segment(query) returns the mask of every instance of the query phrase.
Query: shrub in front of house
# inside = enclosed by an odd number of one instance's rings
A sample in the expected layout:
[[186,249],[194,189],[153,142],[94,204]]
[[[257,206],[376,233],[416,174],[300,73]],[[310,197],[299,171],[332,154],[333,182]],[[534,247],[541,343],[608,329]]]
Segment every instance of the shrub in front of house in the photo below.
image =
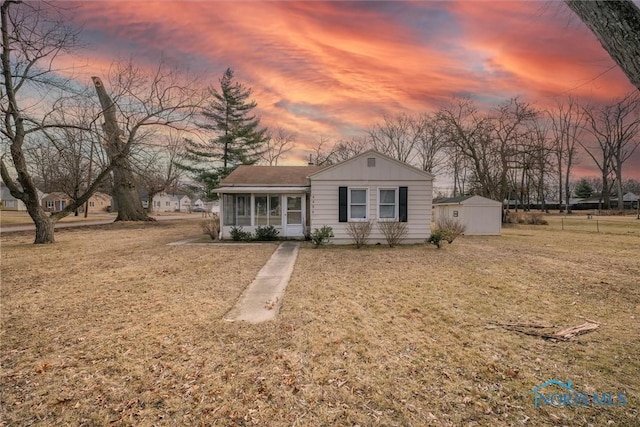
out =
[[349,222],[346,228],[347,233],[351,238],[355,244],[357,249],[364,246],[367,242],[372,229],[372,221],[363,221],[361,222]]
[[406,237],[408,233],[408,228],[406,222],[389,221],[378,222],[378,227],[384,236],[386,240],[389,247],[393,247],[401,243]]
[[432,232],[431,236],[427,239],[427,243],[429,243],[434,244],[439,250],[441,247],[442,241],[447,239],[446,238],[446,234],[445,230],[437,229]]
[[201,226],[204,232],[211,237],[212,241],[218,239],[219,234],[220,230],[220,219],[218,213],[212,213],[212,217],[202,221]]
[[454,218],[440,218],[436,225],[437,229],[444,231],[444,239],[450,244],[459,236],[464,234],[466,228],[464,224],[460,221]]
[[235,226],[231,228],[230,233],[231,237],[233,241],[250,241],[252,238],[252,233],[243,230],[242,226],[237,227]]
[[317,227],[310,235],[310,239],[315,247],[330,243],[330,239],[334,237],[334,235],[332,227],[325,225],[319,229]]
[[255,234],[254,239],[260,241],[273,241],[278,239],[278,235],[279,233],[277,229],[272,225],[266,226],[257,226],[255,230]]

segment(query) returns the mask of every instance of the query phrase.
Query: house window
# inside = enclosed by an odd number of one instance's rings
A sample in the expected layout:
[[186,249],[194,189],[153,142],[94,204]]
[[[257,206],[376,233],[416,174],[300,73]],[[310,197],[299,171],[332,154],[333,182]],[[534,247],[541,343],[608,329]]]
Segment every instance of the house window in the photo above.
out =
[[456,218],[458,217],[458,212],[459,211],[455,210],[453,212],[453,217]]
[[269,225],[280,226],[282,221],[281,220],[280,196],[276,195],[270,195],[256,195],[254,198],[254,203],[255,225]]
[[168,201],[166,203],[166,207],[170,207],[170,203],[172,202]]
[[235,222],[235,196],[231,194],[224,194],[222,202],[223,212],[223,225],[228,226],[232,226],[236,225]]
[[379,189],[378,206],[378,218],[384,220],[397,220],[398,197],[398,193],[397,189]]
[[376,165],[376,158],[367,158],[367,166],[370,167],[375,167]]
[[348,204],[349,210],[348,216],[349,220],[366,220],[368,216],[367,189],[349,188],[348,194],[349,196]]
[[251,226],[251,195],[247,194],[240,195],[224,194],[222,202],[223,206],[223,225],[228,226]]
[[90,201],[89,204],[90,207],[94,207],[94,202],[92,201]]
[[53,209],[54,207],[54,201],[47,201],[46,203],[46,207],[49,209]]

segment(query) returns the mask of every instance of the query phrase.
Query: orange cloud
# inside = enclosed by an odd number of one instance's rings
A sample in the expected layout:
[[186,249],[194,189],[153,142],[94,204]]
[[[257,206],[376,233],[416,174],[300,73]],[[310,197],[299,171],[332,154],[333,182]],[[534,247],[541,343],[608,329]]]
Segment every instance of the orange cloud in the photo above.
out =
[[125,2],[82,2],[74,14],[73,19],[84,25],[83,37],[93,46],[87,53],[90,69],[105,69],[115,59],[133,57],[143,67],[154,67],[162,56],[169,62],[203,74],[203,82],[215,85],[227,67],[233,68],[239,81],[251,87],[265,125],[282,125],[298,134],[301,147],[310,146],[321,134],[337,139],[354,135],[385,115],[404,111],[417,112],[435,109],[453,95],[469,95],[489,105],[519,95],[542,106],[549,105],[556,95],[570,93],[579,97],[599,100],[629,91],[631,86],[587,29],[554,3],[528,2],[367,2],[204,2],[200,1],[166,2],[129,1]]

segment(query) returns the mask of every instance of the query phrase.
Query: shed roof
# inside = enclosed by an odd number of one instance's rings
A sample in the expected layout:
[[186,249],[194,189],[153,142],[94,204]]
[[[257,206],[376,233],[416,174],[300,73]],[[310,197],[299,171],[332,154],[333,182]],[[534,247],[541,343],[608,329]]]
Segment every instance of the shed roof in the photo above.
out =
[[474,197],[469,195],[470,196],[461,196],[445,198],[437,198],[433,200],[434,205],[435,204],[450,204],[459,203],[472,197]]
[[231,174],[221,181],[220,185],[225,187],[240,186],[305,186],[309,185],[309,181],[308,176],[324,168],[323,166],[258,166],[240,165]]
[[468,195],[466,196],[462,196],[447,198],[439,198],[434,200],[432,204],[436,205],[457,204],[471,206],[502,206],[502,203],[488,198],[476,195]]

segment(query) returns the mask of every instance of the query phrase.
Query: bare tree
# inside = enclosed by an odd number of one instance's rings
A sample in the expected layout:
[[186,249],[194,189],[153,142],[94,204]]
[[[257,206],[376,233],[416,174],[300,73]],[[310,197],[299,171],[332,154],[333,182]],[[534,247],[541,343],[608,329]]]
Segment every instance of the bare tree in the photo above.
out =
[[468,161],[470,174],[475,183],[475,191],[480,195],[497,200],[501,200],[502,191],[500,187],[501,172],[495,168],[501,165],[501,160],[492,136],[493,128],[492,120],[486,115],[481,114],[474,103],[469,98],[454,98],[450,103],[439,110],[437,116],[442,124],[447,136],[447,144]]
[[[531,166],[527,148],[531,135],[528,128],[537,115],[531,105],[516,98],[512,98],[494,109],[492,120],[492,139],[494,140],[495,150],[500,163],[496,168],[497,175],[499,180],[500,200],[504,199],[514,189],[517,199],[524,200],[524,193],[529,191],[525,187],[525,179]],[[519,185],[513,185],[518,181],[514,178],[509,184],[509,173],[513,172],[513,176],[520,175]]]
[[148,197],[148,205],[147,212],[153,212],[153,200],[154,196],[177,184],[185,171],[177,166],[183,158],[185,154],[184,139],[179,133],[173,132],[166,135],[160,135],[154,143],[143,146],[135,156],[133,164],[135,169],[136,180],[147,193]]
[[558,169],[558,186],[559,200],[562,205],[563,191],[564,187],[565,203],[565,208],[567,213],[571,213],[570,204],[570,194],[571,172],[575,163],[577,154],[577,149],[582,133],[585,120],[584,111],[573,98],[569,97],[563,100],[558,100],[555,109],[548,112],[551,122],[551,130],[554,142],[554,150],[556,157],[556,165]]
[[267,131],[265,144],[263,148],[264,150],[260,157],[263,163],[265,163],[270,166],[276,166],[281,159],[286,159],[286,155],[294,148],[295,134],[286,130],[282,126],[277,126],[273,131],[271,130]]
[[577,14],[596,36],[605,49],[625,73],[631,82],[640,90],[640,10],[634,2],[629,0],[617,1],[599,1],[565,0],[565,2],[572,11]]
[[[9,145],[9,156],[3,155],[0,161],[0,173],[11,194],[24,203],[35,225],[35,243],[54,243],[54,224],[88,200],[101,181],[109,172],[109,168],[104,168],[82,194],[62,211],[51,214],[45,212],[40,203],[37,187],[30,171],[25,150],[31,140],[54,134],[55,130],[75,129],[90,132],[90,123],[83,123],[77,118],[61,117],[59,113],[67,110],[74,102],[68,82],[59,78],[54,66],[56,59],[76,46],[78,31],[66,25],[65,17],[47,3],[23,3],[11,0],[5,0],[0,7],[2,46],[2,84],[0,90],[0,105],[2,142]],[[15,182],[9,169],[14,169],[17,178]],[[30,93],[21,96],[26,90]]]
[[325,135],[321,135],[316,139],[316,144],[309,156],[309,164],[314,164],[318,166],[328,166],[332,165],[336,163],[335,159],[335,150],[334,152],[335,145],[331,146],[329,137]]
[[415,148],[417,160],[421,169],[436,175],[443,171],[446,166],[446,160],[445,149],[447,146],[447,136],[442,124],[435,115],[424,113],[414,119],[414,127],[417,139]]
[[369,143],[365,137],[353,137],[349,139],[340,141],[332,148],[333,159],[336,163],[344,161],[356,156],[366,151],[370,148]]
[[531,159],[531,182],[536,191],[536,198],[541,210],[547,211],[546,201],[547,195],[547,178],[551,178],[554,165],[554,145],[551,136],[551,125],[546,117],[539,115],[536,120],[531,123],[531,135],[532,137],[528,152]]
[[135,183],[135,179],[131,162],[131,153],[136,144],[149,139],[160,128],[169,128],[177,130],[185,130],[191,127],[190,121],[202,103],[202,93],[197,93],[196,81],[188,81],[174,69],[170,69],[161,61],[154,73],[147,73],[129,61],[116,64],[109,74],[111,85],[114,95],[110,97],[100,77],[91,77],[102,108],[104,120],[103,129],[105,136],[104,147],[113,166],[113,195],[118,213],[116,221],[128,221],[151,220],[143,208]]
[[377,151],[402,162],[409,163],[413,161],[416,154],[415,149],[418,143],[419,130],[416,126],[413,118],[406,114],[402,113],[395,116],[385,116],[382,123],[376,124],[369,129],[368,136],[371,147]]
[[591,147],[581,141],[582,146],[601,171],[605,201],[605,207],[610,207],[609,180],[611,173],[615,176],[615,180],[618,197],[618,209],[623,210],[622,192],[623,182],[622,168],[624,164],[633,154],[640,144],[640,96],[634,92],[626,95],[620,99],[616,100],[609,104],[598,107],[593,106],[583,109],[587,120],[587,130],[593,135],[598,147]]

